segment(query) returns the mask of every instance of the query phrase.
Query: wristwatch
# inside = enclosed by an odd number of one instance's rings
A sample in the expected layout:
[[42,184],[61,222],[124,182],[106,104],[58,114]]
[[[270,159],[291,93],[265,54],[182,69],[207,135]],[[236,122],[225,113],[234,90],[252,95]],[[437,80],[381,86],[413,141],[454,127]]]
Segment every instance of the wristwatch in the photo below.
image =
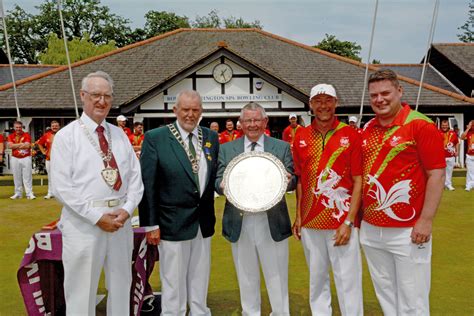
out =
[[346,219],[344,222],[344,224],[351,228],[354,226],[354,223],[349,220]]

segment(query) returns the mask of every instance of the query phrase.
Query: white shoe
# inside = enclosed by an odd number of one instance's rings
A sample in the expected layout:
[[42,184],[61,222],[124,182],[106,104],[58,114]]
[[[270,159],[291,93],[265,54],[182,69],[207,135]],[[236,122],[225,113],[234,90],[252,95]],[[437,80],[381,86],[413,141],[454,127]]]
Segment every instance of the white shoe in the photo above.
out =
[[454,191],[455,189],[452,185],[448,185],[447,187],[446,185],[446,189],[448,189],[450,191]]
[[468,192],[472,189],[470,187],[466,187],[465,190],[465,191],[469,191]]
[[26,199],[31,200],[36,199],[36,198],[33,194],[26,197],[28,198]]
[[53,195],[47,194],[48,195],[44,196],[45,197],[43,198],[48,200],[54,197]]
[[21,199],[23,197],[21,195],[15,194],[9,198],[13,200],[17,199]]

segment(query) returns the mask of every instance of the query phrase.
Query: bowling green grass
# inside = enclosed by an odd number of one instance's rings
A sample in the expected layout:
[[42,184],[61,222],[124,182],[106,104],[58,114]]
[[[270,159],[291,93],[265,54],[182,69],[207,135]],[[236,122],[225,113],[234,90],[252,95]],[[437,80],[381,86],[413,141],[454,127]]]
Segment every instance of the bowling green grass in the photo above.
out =
[[[431,315],[474,315],[474,191],[469,192],[463,191],[465,178],[454,178],[456,191],[452,192],[445,191],[433,228],[434,241],[432,263]],[[59,217],[60,213],[60,206],[56,200],[43,200],[47,188],[38,186],[33,189],[38,199],[31,201],[24,199],[13,201],[7,198],[14,192],[12,187],[0,187],[0,234],[1,238],[0,257],[0,315],[22,315],[26,313],[16,278],[17,270],[31,235],[43,225]],[[214,315],[238,315],[240,310],[239,292],[233,265],[230,245],[221,235],[221,223],[224,201],[222,196],[216,199],[216,212],[217,216],[216,233],[212,240],[212,263],[208,299],[208,304]],[[289,244],[290,249],[289,266],[289,290],[291,315],[310,315],[308,300],[308,272],[301,244],[291,237]],[[381,310],[375,296],[364,258],[363,279],[364,305],[365,315],[382,315]],[[270,311],[269,300],[262,280],[262,315],[268,315]],[[295,194],[286,194],[290,208],[290,215],[294,218]],[[155,292],[160,290],[158,271],[154,271],[151,282]],[[332,289],[334,314],[339,315],[338,305],[333,284]],[[98,308],[98,315],[105,315],[105,305],[103,301]],[[105,293],[103,280],[99,286],[99,293]]]

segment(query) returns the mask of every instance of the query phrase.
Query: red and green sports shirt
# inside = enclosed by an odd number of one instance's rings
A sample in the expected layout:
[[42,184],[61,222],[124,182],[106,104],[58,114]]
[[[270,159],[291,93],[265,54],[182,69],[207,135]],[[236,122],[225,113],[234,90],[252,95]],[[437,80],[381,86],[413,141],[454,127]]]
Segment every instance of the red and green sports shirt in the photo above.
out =
[[363,168],[363,220],[375,226],[388,227],[413,227],[420,215],[424,202],[427,178],[425,170],[445,168],[445,162],[443,142],[436,127],[429,118],[418,112],[410,109],[409,105],[404,103],[402,109],[391,124],[387,126],[381,126],[376,117],[367,123],[362,134]]
[[444,131],[440,131],[443,141],[445,153],[445,157],[447,158],[454,157],[456,156],[455,152],[456,148],[456,146],[459,142],[457,134],[453,131],[449,130],[445,132]]
[[471,156],[474,156],[474,132],[473,130],[469,130],[466,136],[467,146],[467,154]]
[[295,173],[300,179],[302,187],[301,207],[302,227],[316,229],[336,229],[343,223],[348,213],[351,199],[353,184],[352,176],[361,175],[361,138],[357,131],[346,124],[335,120],[329,132],[324,136],[317,129],[314,121],[310,126],[300,129],[295,137],[293,145],[293,153],[295,169]]

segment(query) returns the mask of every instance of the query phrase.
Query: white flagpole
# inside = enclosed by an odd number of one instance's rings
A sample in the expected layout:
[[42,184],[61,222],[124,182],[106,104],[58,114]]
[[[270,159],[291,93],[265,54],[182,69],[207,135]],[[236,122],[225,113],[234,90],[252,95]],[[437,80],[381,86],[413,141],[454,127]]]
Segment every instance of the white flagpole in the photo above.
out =
[[3,0],[0,0],[0,13],[2,17],[5,40],[7,50],[7,54],[9,61],[9,65],[11,76],[13,88],[15,104],[16,108],[17,116],[17,120],[20,120],[21,117],[18,102],[16,84],[14,75],[13,64],[14,64],[12,60],[11,55],[8,36],[7,27],[3,6]]

